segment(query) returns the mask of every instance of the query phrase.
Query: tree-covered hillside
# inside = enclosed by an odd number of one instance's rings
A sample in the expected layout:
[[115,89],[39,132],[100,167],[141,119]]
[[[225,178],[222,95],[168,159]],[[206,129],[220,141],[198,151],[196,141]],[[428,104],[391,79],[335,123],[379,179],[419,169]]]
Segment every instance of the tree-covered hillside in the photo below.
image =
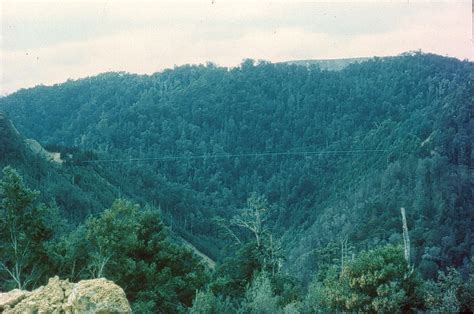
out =
[[0,109],[6,112],[20,132],[46,145],[59,145],[93,151],[104,162],[78,163],[75,167],[87,169],[98,165],[122,183],[121,188],[141,202],[160,207],[169,226],[211,257],[222,260],[234,252],[233,239],[226,230],[248,238],[248,234],[232,225],[232,217],[241,213],[247,199],[254,192],[267,199],[266,224],[273,237],[281,242],[285,257],[284,270],[308,282],[314,272],[322,269],[323,261],[341,256],[332,247],[348,240],[347,258],[365,250],[388,244],[398,245],[401,240],[400,206],[406,207],[415,265],[425,277],[435,278],[438,270],[452,265],[466,272],[472,255],[474,199],[473,195],[474,63],[429,54],[411,53],[396,57],[376,58],[335,71],[324,71],[317,67],[245,61],[238,67],[229,69],[213,66],[184,66],[147,76],[118,73],[109,73],[53,86],[21,90],[0,100]]
[[39,197],[42,202],[47,203],[59,209],[63,216],[72,226],[83,220],[90,214],[98,213],[111,204],[120,194],[120,183],[108,180],[112,177],[100,164],[93,167],[77,167],[77,162],[83,158],[92,159],[96,158],[93,152],[85,152],[75,149],[73,155],[68,156],[63,154],[55,161],[46,154],[51,154],[33,140],[24,138],[15,128],[13,124],[0,112],[0,168],[8,166],[15,167],[23,176],[28,185],[36,189],[41,189],[42,193]]

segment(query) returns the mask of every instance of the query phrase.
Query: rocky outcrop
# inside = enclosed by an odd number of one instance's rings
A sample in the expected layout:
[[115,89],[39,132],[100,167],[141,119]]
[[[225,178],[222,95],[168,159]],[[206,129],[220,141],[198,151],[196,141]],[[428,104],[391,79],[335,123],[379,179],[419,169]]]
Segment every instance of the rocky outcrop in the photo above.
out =
[[16,289],[6,293],[0,293],[0,312],[4,311],[5,309],[13,307],[25,298],[29,296],[32,292]]
[[124,291],[116,284],[103,278],[98,279],[80,281],[79,283],[75,284],[68,298],[68,306],[70,306],[72,311],[71,313],[132,313]]
[[75,314],[82,313],[86,314],[99,313],[103,314],[112,313],[131,313],[131,309],[125,295],[124,291],[113,282],[103,278],[90,280],[84,280],[77,283],[71,283],[67,280],[60,280],[57,276],[50,279],[47,285],[30,292],[15,290],[0,295],[0,310],[4,313],[56,313]]

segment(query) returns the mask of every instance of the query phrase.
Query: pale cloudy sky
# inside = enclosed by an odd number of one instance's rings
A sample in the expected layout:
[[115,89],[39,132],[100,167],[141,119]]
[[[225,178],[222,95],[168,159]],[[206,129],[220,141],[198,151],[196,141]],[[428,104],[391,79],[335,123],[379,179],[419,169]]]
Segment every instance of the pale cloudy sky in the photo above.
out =
[[371,1],[327,2],[309,1],[305,2],[283,1],[275,2],[247,1],[233,2],[218,0],[185,2],[181,1],[166,2],[158,1],[135,2],[117,1],[84,1],[30,2],[1,0],[0,54],[1,62],[0,95],[8,94],[20,88],[43,84],[48,85],[108,71],[125,71],[135,73],[151,73],[178,65],[211,62],[224,66],[234,66],[246,58],[274,61],[396,55],[411,50],[420,50],[474,61],[472,34],[472,12],[471,1]]

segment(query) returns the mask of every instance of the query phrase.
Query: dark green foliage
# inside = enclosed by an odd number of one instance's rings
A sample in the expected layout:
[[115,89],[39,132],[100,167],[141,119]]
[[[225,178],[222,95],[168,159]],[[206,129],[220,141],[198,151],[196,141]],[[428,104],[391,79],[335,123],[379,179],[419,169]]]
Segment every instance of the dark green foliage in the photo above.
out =
[[227,314],[239,313],[237,308],[229,298],[216,297],[209,289],[205,291],[198,291],[194,300],[193,301],[193,306],[189,310],[189,314],[212,314],[229,313]]
[[57,211],[37,202],[38,193],[26,187],[17,171],[10,167],[6,167],[3,171],[3,175],[0,181],[0,290],[4,291],[13,288],[24,289],[34,287],[45,278],[48,266],[48,258],[46,246],[46,241],[52,239],[55,225],[58,221]]
[[1,111],[0,113],[0,139],[2,139],[0,142],[0,155],[2,160],[6,160],[10,161],[15,160],[20,160],[24,161],[24,147],[22,147],[20,137],[16,132],[11,123],[5,116]]
[[[389,58],[376,58],[332,72],[313,67],[246,61],[240,67],[228,69],[212,66],[185,66],[147,76],[111,73],[54,86],[23,90],[0,99],[0,110],[5,110],[22,133],[43,143],[92,150],[102,159],[153,158],[167,156],[204,156],[261,152],[383,150],[387,151],[313,155],[183,159],[160,161],[126,161],[102,164],[94,169],[103,175],[124,194],[142,203],[150,203],[161,207],[165,221],[178,233],[212,257],[222,258],[225,241],[215,240],[218,228],[208,222],[208,217],[232,217],[251,192],[264,193],[275,208],[270,219],[275,232],[285,234],[283,246],[288,252],[288,266],[294,270],[314,271],[308,250],[317,249],[346,234],[352,243],[360,249],[388,243],[392,234],[399,233],[399,207],[406,206],[414,248],[414,259],[417,264],[426,259],[424,274],[431,275],[448,265],[463,266],[471,254],[467,238],[471,228],[468,217],[472,217],[473,198],[469,173],[472,166],[474,64],[429,54],[413,53]],[[65,201],[80,204],[94,201],[93,197],[76,197],[69,188],[59,206],[63,209]],[[85,217],[78,212],[73,217]]]
[[[256,274],[262,271],[271,273],[272,292],[277,296],[279,308],[288,307],[287,311],[308,308],[324,299],[328,278],[332,280],[339,299],[330,305],[331,309],[391,310],[418,307],[418,293],[413,292],[415,277],[409,288],[395,279],[403,268],[393,246],[401,242],[400,206],[406,208],[414,266],[426,278],[436,279],[438,272],[452,265],[465,275],[470,265],[474,199],[472,187],[474,111],[474,67],[472,63],[429,54],[411,53],[396,57],[371,59],[336,72],[310,67],[245,60],[239,67],[229,69],[213,66],[185,66],[147,76],[110,73],[49,87],[39,87],[21,91],[0,99],[0,110],[4,110],[22,133],[39,141],[52,151],[60,152],[66,163],[57,165],[31,154],[8,124],[0,124],[0,163],[17,167],[31,187],[42,190],[40,201],[56,204],[72,226],[81,224],[89,214],[95,216],[60,241],[46,245],[55,269],[66,277],[83,278],[97,272],[105,258],[109,257],[103,272],[109,276],[118,276],[115,267],[124,266],[116,280],[126,284],[137,312],[150,312],[159,305],[168,310],[189,306],[197,288],[206,280],[197,279],[190,289],[179,290],[196,265],[176,264],[184,273],[172,267],[175,260],[188,260],[187,252],[154,238],[155,234],[162,236],[161,218],[155,227],[146,223],[158,218],[129,204],[117,203],[101,217],[97,215],[119,197],[126,197],[142,205],[150,204],[161,209],[163,221],[177,234],[195,245],[199,250],[220,262],[207,291],[200,296],[200,304],[230,297],[233,308],[238,308]],[[231,226],[234,218],[251,211],[241,210],[252,191],[267,197],[264,228],[256,233],[248,229],[231,227],[242,243],[233,246],[234,238],[222,236],[221,222]],[[385,276],[368,291],[358,287],[357,302],[347,307],[341,303],[351,280],[380,267],[380,260],[396,266],[382,269]],[[281,274],[277,261],[283,261],[282,269],[307,284],[318,273],[307,301],[302,299],[299,285]],[[325,152],[321,154],[281,155],[244,155],[259,152],[291,152],[296,151]],[[280,257],[270,258],[269,239],[281,241]],[[137,288],[149,277],[164,284],[160,287]],[[353,254],[356,258],[349,273],[340,271]],[[390,302],[386,300],[387,287],[396,292]],[[341,238],[348,243],[347,250],[341,255]],[[166,253],[163,257],[153,251],[163,245]],[[377,301],[374,293],[378,288],[385,299]],[[103,240],[114,244],[103,251]],[[118,239],[114,234],[126,233],[127,237]],[[131,278],[132,273],[140,274],[140,279]],[[155,159],[168,156],[180,158]]]
[[[196,291],[207,282],[207,276],[206,269],[190,251],[171,243],[158,211],[151,209],[140,210],[138,206],[123,200],[116,200],[110,209],[106,209],[99,217],[94,217],[87,220],[85,225],[58,243],[53,251],[57,257],[64,257],[59,262],[59,270],[63,271],[62,275],[67,276],[73,273],[70,267],[75,267],[78,278],[106,277],[123,287],[134,308],[144,310],[145,308],[154,312],[173,312],[180,311],[191,305]],[[76,234],[83,234],[79,238]]]
[[159,211],[149,208],[141,209],[136,205],[124,200],[116,200],[110,209],[104,210],[100,216],[92,217],[69,233],[62,228],[57,209],[47,207],[37,201],[39,193],[30,189],[24,184],[21,176],[12,167],[5,167],[0,184],[0,288],[3,291],[16,287],[21,289],[34,288],[46,282],[49,277],[56,275],[75,281],[90,278],[105,277],[114,281],[124,288],[133,308],[137,311],[174,313],[181,312],[192,304],[196,291],[204,286],[209,277],[206,269],[191,251],[173,243],[162,221]]
[[429,310],[433,312],[473,312],[474,308],[474,268],[471,263],[471,268],[467,280],[463,280],[461,274],[455,268],[448,268],[446,273],[440,271],[436,282],[430,280],[426,282],[424,287],[425,291],[425,295],[426,305]]
[[[0,128],[5,131],[0,138],[0,147],[9,147],[9,151],[0,154],[0,167],[11,166],[22,173],[25,183],[33,188],[40,189],[42,193],[37,197],[39,201],[58,207],[63,217],[67,219],[70,224],[75,225],[83,221],[87,215],[100,212],[104,207],[109,206],[114,199],[119,196],[120,184],[113,184],[110,172],[100,166],[78,167],[73,165],[74,156],[88,153],[74,149],[74,155],[69,156],[61,163],[47,160],[50,157],[43,155],[48,151],[40,152],[33,148],[30,142],[16,132],[9,120],[0,118]],[[61,152],[53,147],[52,152]]]
[[278,313],[278,297],[274,293],[269,273],[262,272],[255,275],[251,283],[246,290],[244,299],[242,303],[242,309],[244,313],[261,314],[269,314]]
[[47,145],[45,148],[47,151],[59,153],[62,161],[67,165],[81,165],[85,162],[93,161],[98,159],[97,155],[92,151],[83,151],[76,147],[68,147],[60,145]]
[[271,232],[268,225],[269,209],[269,205],[265,197],[264,197],[253,192],[247,200],[246,207],[242,209],[231,219],[229,225],[222,221],[218,222],[222,228],[236,243],[230,246],[232,253],[230,251],[228,257],[218,268],[215,274],[216,279],[212,282],[211,287],[212,291],[220,295],[235,297],[240,297],[244,294],[244,289],[248,287],[253,279],[256,273],[263,272],[271,274],[273,280],[280,279],[279,285],[279,289],[281,293],[292,284],[290,280],[287,287],[282,281],[284,276],[280,273],[281,263],[284,257],[278,240]]
[[367,252],[363,252],[340,270],[333,268],[326,273],[326,277],[322,283],[317,281],[313,283],[309,293],[313,309],[319,310],[326,309],[332,311],[367,312],[374,313],[381,312],[386,313],[412,310],[423,307],[422,294],[420,290],[421,282],[417,274],[406,264],[401,247],[385,246]]
[[238,248],[235,254],[223,261],[216,271],[215,277],[216,278],[211,285],[212,291],[215,293],[233,297],[240,297],[244,292],[246,287],[251,281],[254,273],[262,270],[262,262],[259,258],[259,252],[255,242],[250,242],[244,244]]
[[90,277],[92,275],[88,271],[87,267],[91,261],[89,244],[84,240],[86,236],[86,230],[82,224],[69,233],[61,235],[57,240],[51,243],[48,248],[50,271],[51,275],[58,275],[65,278],[69,278],[71,282],[76,282],[82,279]]

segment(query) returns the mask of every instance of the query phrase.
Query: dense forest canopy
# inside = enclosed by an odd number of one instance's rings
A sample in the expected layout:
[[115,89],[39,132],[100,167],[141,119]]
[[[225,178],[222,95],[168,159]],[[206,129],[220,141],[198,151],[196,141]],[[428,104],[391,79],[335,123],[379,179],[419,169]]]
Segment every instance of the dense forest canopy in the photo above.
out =
[[[323,305],[331,309],[357,309],[366,311],[424,305],[415,287],[421,279],[437,279],[439,272],[453,266],[467,279],[472,253],[474,199],[473,195],[474,63],[430,54],[408,53],[397,57],[375,58],[334,71],[321,70],[317,65],[276,64],[246,60],[237,68],[222,68],[214,65],[184,66],[147,76],[124,73],[109,73],[48,87],[43,86],[22,90],[0,99],[0,107],[24,136],[37,140],[52,152],[60,152],[65,163],[51,167],[42,160],[28,166],[15,157],[1,161],[21,169],[26,181],[35,188],[47,187],[42,200],[56,204],[71,226],[86,224],[80,232],[89,232],[97,218],[85,218],[91,214],[98,215],[104,208],[133,210],[131,203],[111,203],[116,198],[125,197],[159,210],[160,216],[172,231],[218,262],[217,278],[195,298],[204,307],[208,301],[223,307],[230,306],[224,297],[246,300],[242,306],[259,307],[251,294],[264,293],[277,307],[297,302],[298,289],[307,287],[313,294],[334,292],[337,297],[349,282],[365,271],[371,253],[402,268],[399,246],[402,242],[400,207],[406,207],[414,267],[417,275],[401,285],[398,303],[361,303],[348,308],[343,295]],[[350,263],[344,276],[331,267],[335,258]],[[68,183],[63,189],[54,183],[57,177]],[[196,282],[196,288],[207,280],[203,274]],[[183,296],[182,306],[190,306],[189,296]],[[258,216],[262,223],[249,225]],[[322,306],[320,299],[307,299]],[[132,218],[140,222],[142,213]]]

